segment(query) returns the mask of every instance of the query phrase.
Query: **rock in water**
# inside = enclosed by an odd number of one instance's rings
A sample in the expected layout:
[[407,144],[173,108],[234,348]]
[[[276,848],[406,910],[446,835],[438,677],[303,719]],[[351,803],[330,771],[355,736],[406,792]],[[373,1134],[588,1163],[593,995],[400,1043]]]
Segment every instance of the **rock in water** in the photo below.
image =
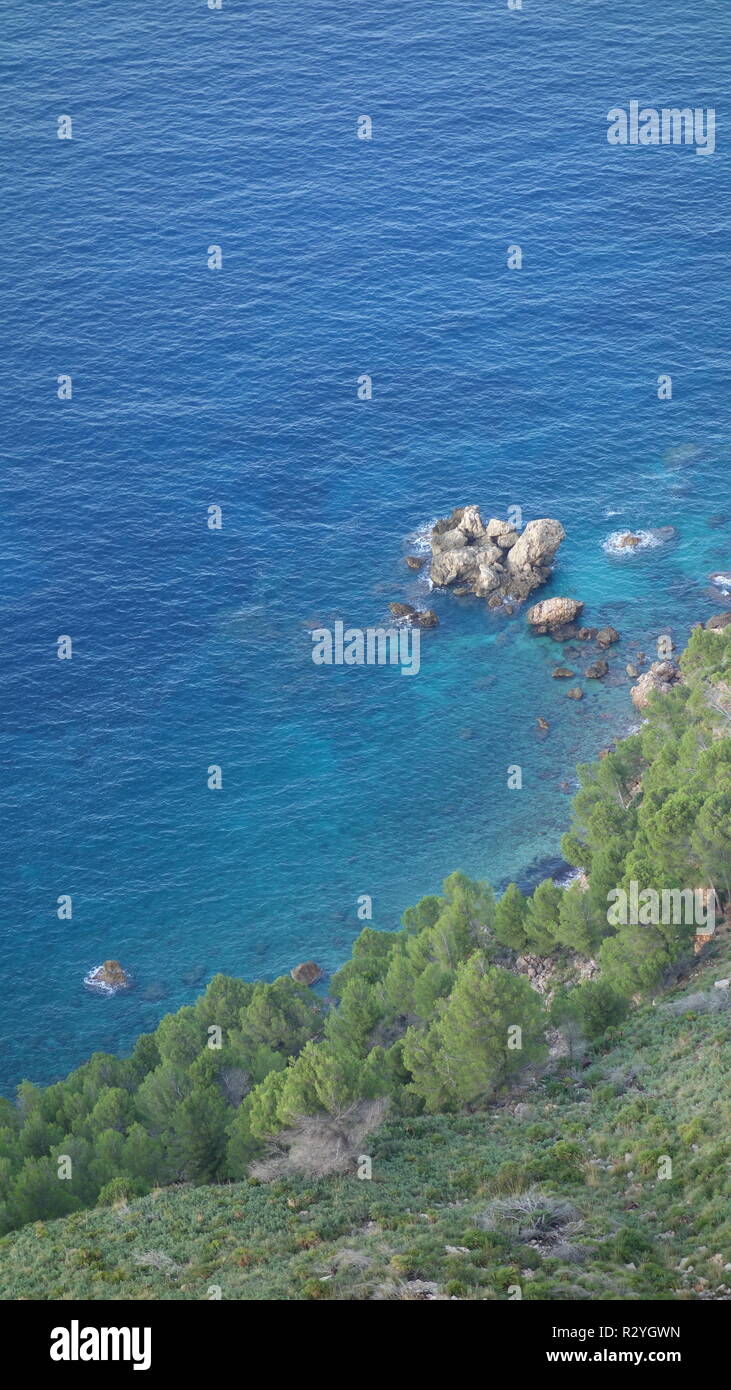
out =
[[432,529],[431,540],[432,559],[431,576],[433,584],[444,588],[457,584],[480,597],[500,596],[521,601],[550,576],[552,559],[566,533],[558,520],[544,519],[529,522],[521,535],[509,522],[491,518],[485,526],[475,505],[455,509],[450,517],[439,520]]
[[633,548],[641,544],[641,537],[632,533],[626,533],[617,539],[617,546],[625,548]]
[[433,610],[426,610],[422,611],[416,611],[411,614],[409,620],[413,626],[421,628],[432,628],[439,625],[439,618]]
[[311,961],[306,961],[291,969],[290,973],[292,978],[298,983],[309,986],[323,978],[323,972],[315,962]]
[[425,562],[425,558],[416,556],[410,556],[405,557],[405,562],[409,569],[416,571],[421,570]]
[[572,687],[566,693],[568,698],[575,700],[582,700],[584,692],[580,687]]
[[589,679],[602,679],[608,674],[609,668],[607,661],[603,659],[600,659],[588,666],[584,673],[585,677]]
[[389,611],[393,617],[398,619],[405,618],[412,618],[416,612],[415,608],[410,604],[398,602],[389,603]]
[[583,608],[583,602],[571,598],[555,597],[539,602],[529,609],[527,615],[528,621],[538,634],[543,634],[572,623]]
[[549,567],[559,546],[565,537],[565,532],[561,523],[553,519],[540,519],[529,522],[517,541],[510,550],[507,559],[508,567],[513,571]]
[[432,628],[439,625],[439,618],[433,610],[417,610],[410,604],[398,602],[389,604],[389,611],[394,619],[407,621],[412,626],[423,628]]
[[601,648],[605,649],[612,644],[620,640],[620,633],[610,625],[598,630],[596,634],[596,639],[597,643]]
[[119,962],[115,960],[107,960],[89,976],[88,983],[92,985],[102,985],[112,989],[120,989],[129,987],[130,983],[129,978]]
[[553,669],[552,675],[553,679],[564,679],[573,678],[576,674],[572,669],[561,667]]

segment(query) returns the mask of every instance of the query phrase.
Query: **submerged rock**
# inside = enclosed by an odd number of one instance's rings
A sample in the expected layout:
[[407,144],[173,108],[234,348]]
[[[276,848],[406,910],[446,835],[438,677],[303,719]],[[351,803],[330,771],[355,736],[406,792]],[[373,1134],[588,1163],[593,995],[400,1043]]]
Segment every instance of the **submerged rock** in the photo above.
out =
[[598,630],[596,634],[596,640],[598,645],[603,649],[620,640],[620,633],[610,625]]
[[324,973],[318,965],[312,961],[306,961],[298,965],[291,969],[290,974],[293,980],[298,983],[309,986],[322,979]]
[[585,677],[589,679],[602,679],[608,674],[609,668],[607,661],[603,659],[599,659],[590,665],[584,672]]
[[566,679],[574,677],[576,673],[571,669],[563,667],[557,667],[552,673],[552,679]]
[[568,698],[576,700],[582,700],[584,693],[580,687],[572,687],[566,693]]

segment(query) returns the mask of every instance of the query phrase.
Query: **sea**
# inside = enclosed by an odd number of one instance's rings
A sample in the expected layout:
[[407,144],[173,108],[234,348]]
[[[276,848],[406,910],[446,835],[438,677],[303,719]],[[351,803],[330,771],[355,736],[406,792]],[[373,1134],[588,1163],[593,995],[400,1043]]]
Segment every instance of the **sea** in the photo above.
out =
[[[402,912],[458,868],[497,887],[559,873],[577,766],[637,724],[624,667],[639,647],[652,657],[661,634],[682,646],[692,625],[731,605],[731,532],[730,222],[731,18],[726,0],[615,1],[379,0],[347,5],[330,0],[51,0],[3,7],[4,168],[0,711],[0,1088],[57,1079],[97,1050],[124,1054],[167,1013],[193,1001],[216,972],[269,981],[307,958],[334,972],[364,925],[395,930]],[[605,682],[583,680],[587,651],[573,657],[585,698],[573,702],[552,672],[564,649],[478,599],[429,589],[428,569],[409,571],[404,556],[426,552],[429,524],[466,502],[490,516],[557,517],[567,531],[551,581],[535,597],[563,594],[584,600],[584,622],[619,629]],[[390,666],[315,666],[312,628],[383,625],[392,601],[434,608],[440,626],[422,633],[418,676]],[[717,147],[609,145],[608,111],[640,106],[715,109]],[[133,987],[107,995],[88,988],[88,973],[108,958],[121,961]],[[622,551],[611,539],[631,528],[644,544]]]

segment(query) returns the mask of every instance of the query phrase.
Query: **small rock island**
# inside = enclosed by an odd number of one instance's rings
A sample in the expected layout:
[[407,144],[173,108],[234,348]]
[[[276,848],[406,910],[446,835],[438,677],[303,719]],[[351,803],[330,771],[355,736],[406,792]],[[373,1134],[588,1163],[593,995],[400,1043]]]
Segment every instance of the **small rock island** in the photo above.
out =
[[550,577],[552,563],[559,546],[565,537],[564,528],[558,520],[541,519],[528,522],[521,533],[509,522],[492,518],[485,525],[476,504],[454,509],[452,516],[437,521],[431,531],[431,580],[436,587],[460,586],[479,597],[487,597],[495,607],[502,601],[521,601]]
[[92,986],[103,987],[115,990],[129,988],[131,983],[130,978],[117,960],[107,960],[90,974],[87,979],[87,983]]

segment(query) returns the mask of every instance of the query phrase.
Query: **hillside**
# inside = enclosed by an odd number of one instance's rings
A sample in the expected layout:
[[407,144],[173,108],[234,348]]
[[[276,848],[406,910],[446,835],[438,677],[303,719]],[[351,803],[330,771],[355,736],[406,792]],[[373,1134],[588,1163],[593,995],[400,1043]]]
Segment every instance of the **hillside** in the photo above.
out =
[[[159,1190],[142,1199],[29,1226],[0,1242],[0,1296],[5,1299],[204,1299],[214,1297],[216,1285],[225,1299],[343,1299],[416,1298],[505,1299],[516,1285],[525,1299],[731,1299],[731,1181],[726,1144],[731,1125],[728,1076],[731,1059],[731,995],[713,984],[731,973],[731,940],[722,932],[690,977],[656,1004],[647,1003],[618,1029],[616,1039],[585,1069],[568,1061],[508,1103],[485,1114],[424,1116],[386,1124],[368,1144],[373,1163],[371,1181],[353,1175]],[[672,1158],[672,1177],[658,1180],[658,1159]]]
[[63,1080],[45,1088],[22,1082],[15,1103],[0,1101],[0,1286],[1,1298],[253,1298],[731,1298],[728,1192],[731,866],[731,625],[694,632],[671,682],[649,697],[641,730],[583,767],[563,852],[582,872],[567,888],[546,879],[526,898],[513,883],[501,896],[459,872],[405,913],[399,933],[364,928],[324,999],[288,977],[256,984],[218,975],[195,1003],[165,1017],[126,1059],[99,1053]]

